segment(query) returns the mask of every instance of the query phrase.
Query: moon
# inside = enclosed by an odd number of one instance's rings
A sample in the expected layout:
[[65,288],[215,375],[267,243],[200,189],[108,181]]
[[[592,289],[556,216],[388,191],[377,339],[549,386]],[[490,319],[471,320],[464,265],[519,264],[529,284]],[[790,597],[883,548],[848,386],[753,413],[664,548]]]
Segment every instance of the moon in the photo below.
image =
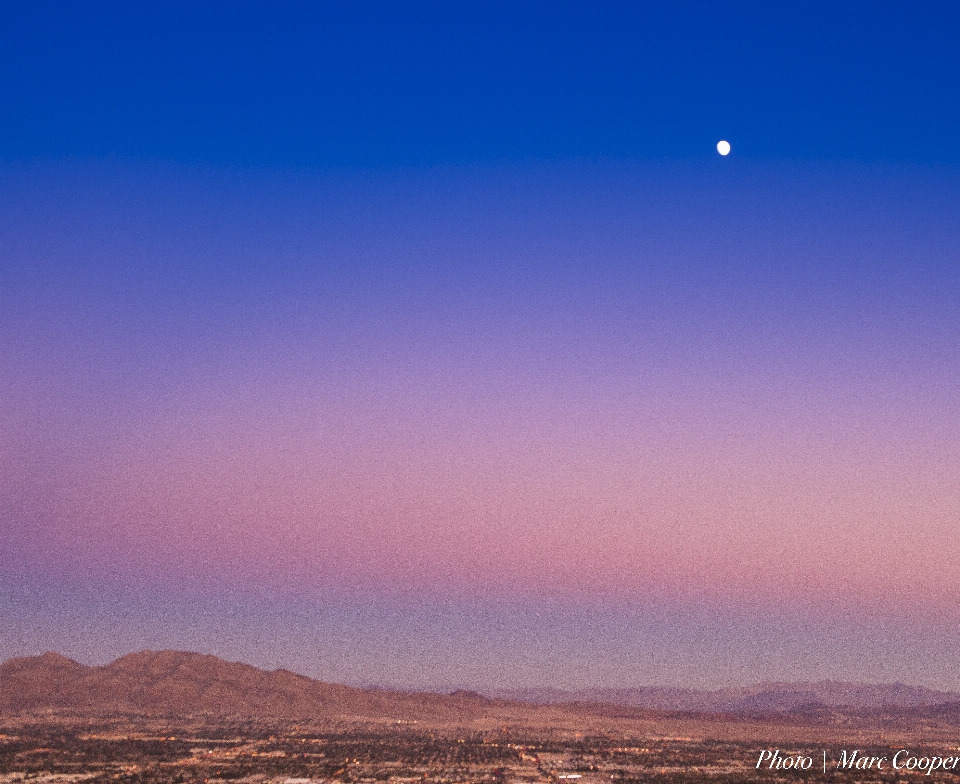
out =
[[731,146],[729,142],[724,140],[722,140],[717,143],[716,148],[720,155],[725,156],[729,154],[731,150]]

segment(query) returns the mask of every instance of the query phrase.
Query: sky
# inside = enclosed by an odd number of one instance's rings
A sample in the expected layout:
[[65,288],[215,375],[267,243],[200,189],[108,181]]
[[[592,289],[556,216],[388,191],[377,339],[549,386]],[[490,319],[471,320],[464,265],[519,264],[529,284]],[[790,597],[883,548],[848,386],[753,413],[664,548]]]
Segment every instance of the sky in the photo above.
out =
[[189,649],[344,683],[427,689],[671,685],[718,687],[768,680],[861,680],[960,689],[960,219],[960,9],[953,3],[340,4],[0,3],[0,659],[55,650],[93,665],[142,648]]

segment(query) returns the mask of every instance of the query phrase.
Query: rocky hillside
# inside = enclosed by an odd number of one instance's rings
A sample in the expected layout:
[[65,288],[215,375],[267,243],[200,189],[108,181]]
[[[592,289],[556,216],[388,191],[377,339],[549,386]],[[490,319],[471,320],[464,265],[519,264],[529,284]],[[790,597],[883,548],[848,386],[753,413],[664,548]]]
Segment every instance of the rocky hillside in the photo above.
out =
[[7,713],[48,709],[101,713],[118,713],[280,717],[438,718],[465,719],[487,710],[491,700],[470,693],[449,695],[369,690],[322,682],[284,670],[266,671],[244,664],[227,662],[211,655],[171,651],[144,651],[123,657],[103,667],[85,666],[55,653],[9,660],[0,667],[0,711]]

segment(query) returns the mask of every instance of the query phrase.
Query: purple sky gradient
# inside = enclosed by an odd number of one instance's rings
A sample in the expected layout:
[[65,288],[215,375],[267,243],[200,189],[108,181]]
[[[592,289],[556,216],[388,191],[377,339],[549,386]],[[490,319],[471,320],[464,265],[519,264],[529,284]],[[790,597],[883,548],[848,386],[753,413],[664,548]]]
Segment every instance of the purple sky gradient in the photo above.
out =
[[419,686],[729,684],[766,678],[895,680],[960,689],[960,539],[960,421],[957,397],[960,379],[960,180],[949,167],[703,162],[644,164],[608,162],[351,171],[322,175],[292,170],[220,169],[119,161],[11,164],[0,170],[0,484],[0,593],[2,658],[53,648],[97,663],[139,647],[193,648],[336,680]]

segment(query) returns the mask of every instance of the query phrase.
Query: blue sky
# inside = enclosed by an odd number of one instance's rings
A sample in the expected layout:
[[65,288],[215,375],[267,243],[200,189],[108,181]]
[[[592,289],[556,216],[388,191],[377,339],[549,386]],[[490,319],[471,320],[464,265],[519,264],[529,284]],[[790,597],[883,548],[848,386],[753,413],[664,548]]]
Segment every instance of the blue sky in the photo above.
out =
[[410,686],[735,684],[754,678],[894,680],[960,689],[960,475],[960,345],[960,5],[924,2],[543,4],[0,3],[0,618],[0,658],[56,650],[95,663],[140,648],[191,648],[333,680]]
[[3,3],[0,36],[1,159],[109,155],[246,166],[367,167],[578,158],[683,159],[709,155],[718,138],[730,138],[736,154],[756,158],[957,163],[960,159],[960,57],[956,45],[960,8],[949,2],[877,2],[468,3]]

